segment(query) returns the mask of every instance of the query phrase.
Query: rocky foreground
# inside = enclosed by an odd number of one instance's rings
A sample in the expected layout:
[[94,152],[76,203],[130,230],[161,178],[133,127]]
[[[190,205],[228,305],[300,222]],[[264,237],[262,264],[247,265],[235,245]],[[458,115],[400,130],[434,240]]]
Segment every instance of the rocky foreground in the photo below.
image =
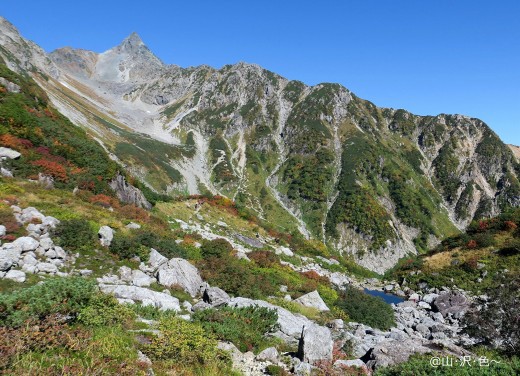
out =
[[[328,278],[332,284],[341,289],[351,286],[361,286],[395,292],[408,300],[393,306],[397,326],[385,332],[354,322],[345,323],[340,318],[321,325],[306,317],[266,301],[230,296],[217,286],[211,286],[202,279],[196,267],[186,260],[179,258],[168,259],[152,248],[147,262],[141,262],[137,270],[122,266],[115,274],[109,273],[97,279],[101,291],[115,296],[121,304],[139,304],[177,312],[180,317],[188,321],[194,312],[210,308],[258,306],[276,310],[278,317],[278,329],[271,335],[299,349],[297,353],[280,353],[274,348],[268,348],[256,355],[250,352],[242,354],[232,343],[220,343],[221,347],[231,353],[235,368],[249,375],[262,374],[268,365],[275,364],[298,375],[310,374],[314,366],[327,362],[337,368],[346,367],[361,367],[367,373],[378,368],[406,361],[413,353],[426,353],[435,350],[459,356],[469,354],[462,346],[473,344],[473,340],[461,332],[460,320],[473,298],[467,296],[463,291],[430,289],[425,286],[423,291],[415,291],[394,282],[382,286],[379,280],[370,279],[359,281],[339,272],[332,273],[306,257],[301,266],[291,266],[298,270],[311,270]],[[70,275],[90,275],[93,270],[75,269],[79,254],[73,255],[54,244],[49,232],[60,222],[55,218],[46,216],[33,207],[23,208],[12,206],[13,212],[19,222],[25,225],[28,235],[0,245],[0,277],[23,283],[30,274],[66,277]],[[324,311],[329,309],[315,290],[293,301],[302,305]],[[109,246],[115,232],[109,226],[102,226],[98,233],[100,246]],[[355,359],[345,360],[335,360],[333,354],[335,349],[347,347]],[[182,301],[169,292],[171,287],[183,290],[192,297],[192,301]],[[132,223],[126,227],[137,229],[139,225]],[[0,235],[5,234],[5,227],[0,225]],[[286,287],[280,286],[281,292]]]

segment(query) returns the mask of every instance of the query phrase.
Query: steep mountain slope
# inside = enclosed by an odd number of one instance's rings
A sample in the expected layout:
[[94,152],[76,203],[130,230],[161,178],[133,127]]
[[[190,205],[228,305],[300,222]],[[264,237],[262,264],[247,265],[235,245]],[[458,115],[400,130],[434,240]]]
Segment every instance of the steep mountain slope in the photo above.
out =
[[298,81],[290,81],[255,65],[240,63],[216,69],[206,66],[186,68],[163,65],[134,33],[119,45],[101,54],[69,48],[59,49],[48,55],[32,43],[25,41],[7,21],[2,19],[0,23],[1,54],[13,70],[43,72],[45,76],[31,73],[57,108],[75,123],[82,126],[110,152],[112,157],[159,193],[208,193],[224,195],[253,210],[263,219],[285,232],[299,229],[301,233],[325,241],[342,251],[351,253],[360,264],[381,273],[407,254],[426,248],[466,227],[474,217],[496,215],[506,207],[520,205],[520,186],[517,175],[519,166],[510,149],[480,120],[458,115],[416,116],[406,111],[382,108],[359,98],[339,84],[322,84],[310,87]]

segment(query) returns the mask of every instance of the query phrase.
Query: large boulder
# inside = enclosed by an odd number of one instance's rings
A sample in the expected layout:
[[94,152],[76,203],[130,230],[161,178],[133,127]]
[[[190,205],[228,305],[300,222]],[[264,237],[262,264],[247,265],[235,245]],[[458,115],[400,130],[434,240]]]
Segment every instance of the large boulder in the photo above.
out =
[[9,270],[4,277],[6,279],[21,283],[26,281],[26,274],[22,271],[18,270],[14,270],[13,269]]
[[114,230],[108,226],[101,226],[101,227],[98,232],[98,237],[101,245],[105,247],[109,247],[113,238],[114,234]]
[[203,293],[203,301],[209,304],[213,307],[217,307],[225,305],[230,300],[230,296],[223,290],[217,287],[207,287]]
[[322,299],[318,292],[318,291],[315,290],[296,299],[294,301],[304,306],[318,309],[320,311],[330,311],[330,310]]
[[29,251],[33,251],[37,249],[39,245],[38,241],[30,237],[24,236],[25,237],[20,237],[16,239],[13,243],[15,245],[20,247],[23,253],[24,252]]
[[5,236],[7,231],[6,232],[6,227],[4,225],[0,225],[0,237],[1,237]]
[[155,278],[153,278],[149,276],[140,270],[133,270],[132,273],[132,283],[134,286],[143,287],[147,287],[149,286],[156,281]]
[[114,295],[117,299],[127,299],[144,303],[151,302],[156,307],[162,310],[169,310],[180,311],[181,309],[178,299],[165,293],[153,291],[142,287],[122,285],[102,285],[100,287],[101,291],[105,293]]
[[470,304],[468,300],[462,293],[458,292],[444,292],[436,298],[432,304],[434,309],[439,312],[445,317],[451,315],[456,318],[460,318],[467,310]]
[[20,246],[13,243],[5,243],[0,248],[0,271],[5,271],[9,270],[12,266],[17,264],[22,252],[22,250]]
[[299,353],[301,360],[308,363],[313,364],[319,361],[326,360],[332,360],[333,342],[331,333],[328,328],[314,324],[303,328],[300,340]]
[[370,369],[375,370],[381,367],[386,367],[405,362],[414,354],[422,354],[435,352],[444,354],[444,355],[458,358],[472,354],[463,348],[444,341],[431,341],[409,338],[401,341],[389,339],[381,341],[374,346],[362,359]]
[[139,189],[128,183],[126,181],[125,177],[119,174],[109,183],[109,184],[116,194],[116,195],[120,201],[138,206],[147,209],[151,209],[152,205],[147,200],[144,195]]
[[168,262],[168,259],[161,254],[156,250],[153,248],[151,248],[150,251],[148,263],[155,270],[156,270],[162,265]]
[[179,258],[173,258],[166,263],[160,266],[157,275],[158,283],[167,287],[172,287],[176,286],[180,287],[187,292],[193,297],[200,293],[204,283],[199,274],[198,269],[186,260]]
[[15,216],[19,222],[25,223],[34,221],[38,221],[43,223],[45,216],[35,208],[33,207],[28,207],[17,213],[15,211]]
[[260,352],[256,357],[257,360],[264,361],[268,361],[275,364],[278,362],[279,354],[276,348],[274,347],[269,347]]
[[4,147],[0,147],[0,159],[16,159],[20,158],[21,154],[15,150],[8,148]]
[[58,272],[58,270],[57,266],[51,263],[47,263],[41,262],[36,265],[36,270],[41,273],[44,273],[53,274]]

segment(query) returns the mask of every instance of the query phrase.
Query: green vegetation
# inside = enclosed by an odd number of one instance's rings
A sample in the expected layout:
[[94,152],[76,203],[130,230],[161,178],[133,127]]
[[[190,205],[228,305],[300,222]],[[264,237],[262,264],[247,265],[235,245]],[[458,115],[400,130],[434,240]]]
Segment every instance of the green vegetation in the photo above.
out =
[[55,241],[55,243],[67,250],[75,251],[95,243],[97,239],[96,235],[89,222],[84,219],[71,219],[67,220],[61,221],[52,232],[52,236]]
[[173,364],[178,364],[184,366],[197,366],[213,364],[220,364],[225,368],[229,368],[229,359],[228,355],[217,349],[217,342],[214,337],[207,333],[199,323],[193,323],[180,319],[162,320],[158,327],[162,334],[154,336],[150,339],[150,343],[143,346],[143,351],[153,360],[161,360]]
[[128,259],[138,255],[142,259],[146,259],[151,248],[158,250],[161,254],[168,258],[172,258],[176,257],[185,258],[197,257],[195,253],[190,253],[191,249],[186,248],[181,245],[177,244],[175,234],[158,234],[149,230],[142,229],[138,231],[127,233],[118,232],[114,236],[109,248],[111,252],[124,259]]
[[[516,358],[508,359],[501,358],[495,354],[488,355],[484,360],[484,365],[487,358],[487,365],[479,366],[479,356],[472,357],[470,365],[461,366],[461,360],[456,357],[449,357],[454,366],[446,366],[432,367],[430,362],[431,358],[435,356],[445,360],[447,356],[440,354],[427,354],[423,355],[413,355],[407,362],[397,365],[379,368],[374,374],[374,376],[465,376],[491,376],[514,375],[520,373],[520,359]],[[494,362],[489,361],[494,360]]]
[[332,165],[334,158],[332,152],[324,148],[320,148],[313,156],[305,156],[295,155],[287,160],[283,178],[288,186],[288,197],[294,200],[300,198],[311,201],[315,203],[326,201],[327,197],[326,189],[330,182],[333,174]]
[[0,145],[15,149],[22,154],[22,158],[10,162],[10,167],[15,170],[17,176],[33,178],[37,178],[39,172],[52,176],[57,187],[88,189],[96,193],[112,194],[107,183],[115,176],[117,169],[115,162],[111,161],[98,143],[88,137],[83,130],[75,126],[52,107],[45,93],[27,76],[20,75],[9,70],[4,63],[0,61],[0,76],[19,85],[21,89],[21,93],[12,93],[4,89],[0,91]]
[[199,322],[206,331],[214,334],[217,339],[227,341],[233,342],[242,352],[251,351],[257,352],[269,346],[273,340],[268,340],[265,335],[276,330],[278,316],[276,311],[261,307],[256,307],[234,308],[225,307],[217,310],[213,309],[204,310],[196,312],[193,316],[193,322]]
[[354,321],[363,323],[372,327],[378,328],[382,330],[387,330],[395,325],[394,313],[392,308],[381,298],[369,295],[362,291],[355,288],[349,288],[345,291],[340,293],[338,301],[336,305],[347,312],[348,316]]
[[453,202],[456,198],[455,196],[460,185],[461,184],[457,170],[459,166],[459,160],[455,153],[455,148],[454,141],[450,143],[447,143],[441,148],[437,157],[433,162],[435,169],[436,184],[441,187],[444,196],[448,202]]
[[80,278],[71,278],[67,279],[50,279],[41,285],[37,285],[10,293],[0,295],[0,325],[11,327],[18,327],[28,320],[36,321],[54,314],[59,314],[66,315],[78,313],[81,309],[87,307],[94,298],[96,292],[95,283],[86,281]]
[[[520,225],[520,208],[509,210],[497,217],[489,219],[472,222],[465,233],[447,238],[437,247],[428,253],[417,258],[408,258],[403,260],[392,270],[387,273],[386,277],[398,280],[404,278],[414,287],[421,282],[426,282],[430,287],[457,286],[478,295],[490,290],[499,288],[502,274],[508,269],[507,277],[512,278],[520,273],[520,233],[518,229]],[[415,270],[421,270],[421,274],[416,274]]]

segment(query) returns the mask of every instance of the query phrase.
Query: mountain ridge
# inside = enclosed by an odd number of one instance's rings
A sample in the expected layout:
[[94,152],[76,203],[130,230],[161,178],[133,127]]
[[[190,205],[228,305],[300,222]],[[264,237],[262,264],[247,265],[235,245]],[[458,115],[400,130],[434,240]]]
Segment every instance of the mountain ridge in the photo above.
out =
[[164,64],[151,52],[137,35],[132,34],[119,45],[100,54],[78,49],[59,49],[47,55],[2,27],[0,37],[18,42],[5,44],[26,70],[28,64],[48,75],[47,79],[31,72],[59,110],[94,136],[116,160],[157,192],[173,194],[209,192],[226,196],[252,209],[260,217],[285,230],[299,229],[305,236],[312,236],[353,255],[360,264],[381,273],[407,254],[428,248],[444,237],[466,227],[474,217],[496,215],[506,207],[519,205],[518,161],[492,130],[480,120],[460,115],[417,116],[401,109],[381,108],[358,97],[341,85],[327,83],[309,86],[297,81],[290,81],[255,64],[239,63],[217,69],[206,66],[185,68]]

